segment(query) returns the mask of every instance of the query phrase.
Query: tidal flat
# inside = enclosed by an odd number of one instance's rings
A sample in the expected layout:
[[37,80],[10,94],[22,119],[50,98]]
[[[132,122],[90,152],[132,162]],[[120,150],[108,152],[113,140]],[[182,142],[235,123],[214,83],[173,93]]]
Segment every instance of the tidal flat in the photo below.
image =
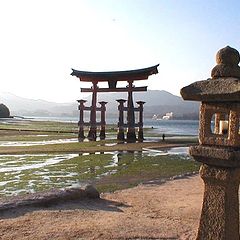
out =
[[198,171],[199,166],[187,153],[187,149],[189,145],[196,144],[198,137],[166,135],[166,140],[162,141],[161,135],[157,135],[152,128],[146,128],[145,131],[146,140],[142,142],[130,143],[116,141],[116,126],[111,125],[107,126],[106,135],[106,140],[92,142],[88,141],[78,142],[77,136],[78,128],[76,123],[45,121],[38,121],[26,120],[16,121],[0,122],[0,197],[44,191],[49,189],[56,188],[76,187],[85,183],[90,183],[95,185],[100,192],[107,192],[130,187],[143,183],[147,183],[161,181],[177,176],[185,176]]

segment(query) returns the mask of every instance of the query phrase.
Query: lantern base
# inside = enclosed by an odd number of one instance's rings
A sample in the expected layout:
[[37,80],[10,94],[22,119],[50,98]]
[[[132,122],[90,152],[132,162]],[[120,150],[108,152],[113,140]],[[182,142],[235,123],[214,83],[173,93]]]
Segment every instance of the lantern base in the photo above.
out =
[[240,150],[238,149],[233,148],[229,147],[216,147],[203,145],[199,145],[197,146],[192,146],[189,148],[189,152],[191,156],[193,156],[196,161],[210,165],[222,167],[236,168],[240,167]]
[[232,240],[239,239],[239,198],[238,194],[240,178],[240,168],[228,168],[211,166],[203,164],[200,170],[200,174],[205,184],[202,210],[199,227],[197,238],[199,240],[208,240],[212,239],[225,240]]

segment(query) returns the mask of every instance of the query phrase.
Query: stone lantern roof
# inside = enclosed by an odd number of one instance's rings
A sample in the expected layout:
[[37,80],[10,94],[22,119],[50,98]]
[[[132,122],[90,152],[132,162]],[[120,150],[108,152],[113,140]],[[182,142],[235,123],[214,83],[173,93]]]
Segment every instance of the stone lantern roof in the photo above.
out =
[[217,65],[212,69],[211,76],[212,78],[205,80],[195,82],[181,89],[181,94],[184,100],[189,100],[207,102],[240,102],[240,68],[238,65],[240,61],[240,57],[239,52],[235,49],[228,46],[224,48],[219,50],[216,55],[216,59]]

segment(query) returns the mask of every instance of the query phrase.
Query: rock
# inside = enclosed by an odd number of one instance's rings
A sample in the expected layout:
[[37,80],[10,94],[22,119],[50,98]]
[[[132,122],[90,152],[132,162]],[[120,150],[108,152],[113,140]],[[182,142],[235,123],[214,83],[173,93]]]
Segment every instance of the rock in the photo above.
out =
[[100,195],[96,188],[91,185],[84,185],[83,187],[77,188],[63,189],[65,190],[54,189],[50,191],[30,194],[28,195],[12,197],[8,198],[7,197],[5,201],[1,200],[0,201],[0,211],[3,211],[15,208],[27,206],[36,206],[34,207],[43,206],[48,206],[56,204],[63,202],[74,200],[80,200],[90,198],[94,199],[99,198],[100,198]]
[[100,194],[99,193],[96,189],[96,188],[91,185],[86,185],[86,187],[84,189],[88,198],[94,198],[92,199],[100,198]]

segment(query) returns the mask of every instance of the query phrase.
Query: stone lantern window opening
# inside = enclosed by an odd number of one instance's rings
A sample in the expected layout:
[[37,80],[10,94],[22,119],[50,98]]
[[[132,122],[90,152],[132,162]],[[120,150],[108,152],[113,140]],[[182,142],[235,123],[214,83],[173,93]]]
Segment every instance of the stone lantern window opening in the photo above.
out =
[[202,102],[200,109],[200,121],[199,136],[199,140],[200,144],[210,145],[227,146],[231,146],[235,147],[240,145],[240,131],[239,127],[240,117],[240,103],[236,103],[232,104],[228,103],[204,102]]
[[228,112],[219,110],[219,111],[213,113],[211,119],[211,134],[219,135],[223,135],[223,137],[227,137],[229,125],[229,110]]

